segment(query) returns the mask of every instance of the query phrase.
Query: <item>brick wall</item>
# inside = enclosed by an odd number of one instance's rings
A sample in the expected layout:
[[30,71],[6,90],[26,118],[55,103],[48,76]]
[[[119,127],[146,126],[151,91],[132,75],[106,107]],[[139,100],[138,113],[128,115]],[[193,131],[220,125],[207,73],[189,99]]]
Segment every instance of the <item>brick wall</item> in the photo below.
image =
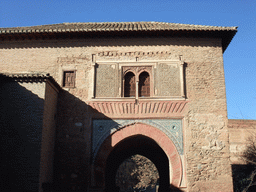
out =
[[256,121],[254,120],[243,120],[229,119],[228,122],[229,138],[230,146],[231,160],[232,164],[243,164],[245,163],[240,157],[246,148],[246,145],[249,144],[249,138],[255,136],[256,132]]
[[2,82],[0,86],[0,132],[1,136],[0,140],[1,144],[1,191],[38,191],[39,183],[40,160],[42,129],[44,104],[44,97],[45,83],[32,83]]

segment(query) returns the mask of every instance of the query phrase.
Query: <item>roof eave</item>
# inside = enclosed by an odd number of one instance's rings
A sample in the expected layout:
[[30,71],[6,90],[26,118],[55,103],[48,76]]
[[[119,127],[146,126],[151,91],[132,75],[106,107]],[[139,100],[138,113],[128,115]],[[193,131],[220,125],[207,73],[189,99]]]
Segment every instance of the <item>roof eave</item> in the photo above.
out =
[[27,73],[0,73],[0,77],[1,83],[8,82],[31,82],[29,83],[38,82],[44,82],[49,81],[59,90],[61,90],[61,88],[60,86],[55,80],[49,73],[41,73],[29,72]]
[[140,37],[150,36],[150,37],[154,36],[161,37],[159,36],[170,37],[199,37],[222,38],[222,47],[224,52],[233,38],[237,31],[237,27],[231,27],[226,30],[201,30],[171,29],[173,30],[167,29],[143,30],[106,30],[102,31],[94,30],[70,30],[66,31],[60,30],[52,30],[51,32],[47,32],[39,30],[30,33],[20,32],[19,31],[11,33],[0,33],[0,39],[5,40],[9,40],[16,39],[14,40],[23,39],[48,39],[77,38],[100,37]]

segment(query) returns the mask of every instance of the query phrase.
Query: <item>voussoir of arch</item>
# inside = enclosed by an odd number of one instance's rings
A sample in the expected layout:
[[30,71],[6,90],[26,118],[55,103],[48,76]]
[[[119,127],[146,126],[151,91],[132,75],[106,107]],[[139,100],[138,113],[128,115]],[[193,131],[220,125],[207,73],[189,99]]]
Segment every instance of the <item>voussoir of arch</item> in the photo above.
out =
[[[152,139],[159,145],[166,154],[169,160],[171,166],[172,172],[170,184],[175,185],[173,186],[179,187],[181,183],[182,175],[182,165],[180,156],[175,146],[169,137],[164,133],[160,130],[150,125],[145,124],[141,123],[136,123],[124,127],[124,128],[117,130],[108,136],[101,145],[95,159],[94,164],[94,168],[95,174],[101,177],[96,179],[103,181],[105,175],[104,171],[106,166],[106,161],[112,150],[117,146],[119,142],[129,137],[139,135],[143,135]],[[95,172],[99,172],[98,174]]]

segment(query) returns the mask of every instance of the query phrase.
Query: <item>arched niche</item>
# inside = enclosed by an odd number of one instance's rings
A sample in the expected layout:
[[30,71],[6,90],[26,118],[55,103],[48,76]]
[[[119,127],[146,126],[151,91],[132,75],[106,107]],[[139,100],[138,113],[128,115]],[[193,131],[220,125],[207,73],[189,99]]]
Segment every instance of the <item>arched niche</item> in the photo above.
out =
[[133,72],[129,72],[125,74],[124,79],[124,97],[135,97],[136,89],[136,85],[135,76]]
[[150,76],[148,72],[144,71],[141,74],[140,72],[139,79],[139,97],[150,97]]

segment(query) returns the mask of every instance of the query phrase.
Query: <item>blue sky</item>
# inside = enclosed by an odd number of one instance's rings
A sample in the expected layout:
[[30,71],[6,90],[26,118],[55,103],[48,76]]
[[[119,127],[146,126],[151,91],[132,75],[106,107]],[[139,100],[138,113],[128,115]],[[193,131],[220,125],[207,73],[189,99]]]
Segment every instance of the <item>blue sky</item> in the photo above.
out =
[[112,22],[135,21],[154,21],[178,23],[220,26],[238,26],[238,32],[227,49],[224,54],[224,67],[225,71],[228,115],[229,119],[256,119],[256,0],[161,0],[125,0],[121,1],[107,0],[48,0],[0,0],[0,27],[7,27],[28,26],[69,22]]

